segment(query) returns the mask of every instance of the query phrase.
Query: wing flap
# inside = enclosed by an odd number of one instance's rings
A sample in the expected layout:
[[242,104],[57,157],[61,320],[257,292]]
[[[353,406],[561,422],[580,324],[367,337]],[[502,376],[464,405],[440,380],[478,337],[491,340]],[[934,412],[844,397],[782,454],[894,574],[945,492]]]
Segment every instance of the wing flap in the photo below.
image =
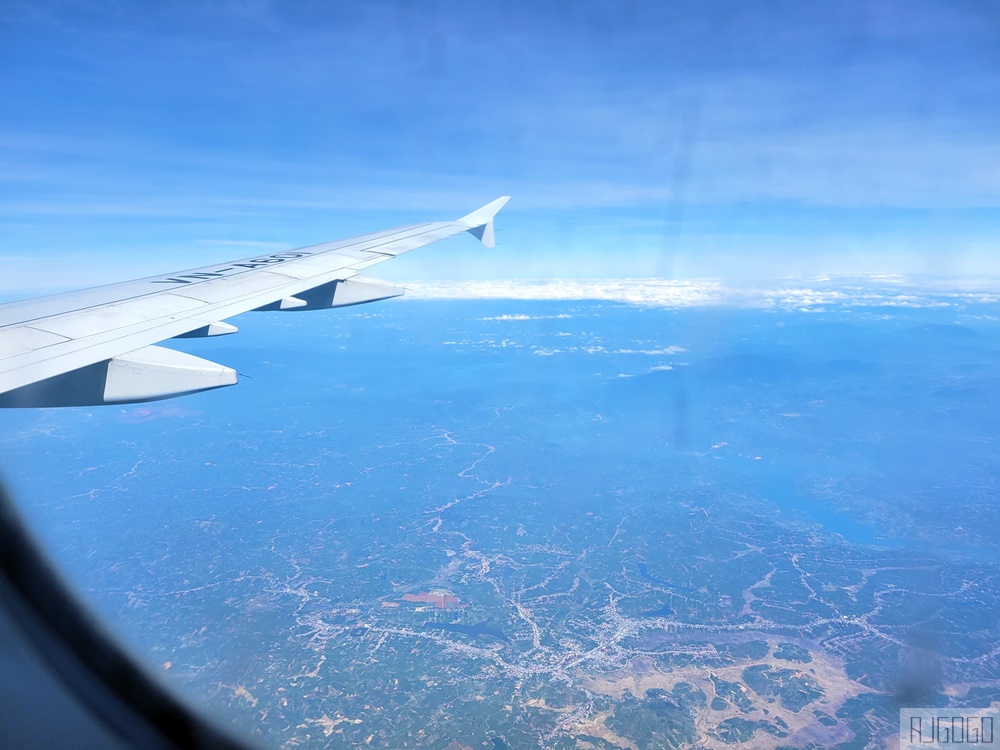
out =
[[32,328],[69,339],[78,339],[145,322],[152,318],[177,315],[190,312],[204,306],[203,301],[168,293],[147,298],[123,302],[102,307],[98,307],[35,321]]
[[0,359],[27,353],[42,348],[67,341],[68,337],[24,326],[0,329]]

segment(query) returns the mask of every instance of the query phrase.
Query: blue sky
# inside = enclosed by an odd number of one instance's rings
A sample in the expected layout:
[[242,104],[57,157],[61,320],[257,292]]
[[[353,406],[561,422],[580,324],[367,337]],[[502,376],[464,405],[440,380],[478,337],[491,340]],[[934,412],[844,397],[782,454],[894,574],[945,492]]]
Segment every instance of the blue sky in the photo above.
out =
[[381,275],[398,279],[639,276],[778,276],[791,273],[1000,273],[1000,11],[991,2],[897,2],[433,2],[24,2],[6,0],[0,10],[0,229],[0,253],[6,260],[2,291],[81,285],[177,269],[424,220],[453,218],[504,193],[514,196],[498,224],[500,245],[487,253],[465,237],[387,264]]

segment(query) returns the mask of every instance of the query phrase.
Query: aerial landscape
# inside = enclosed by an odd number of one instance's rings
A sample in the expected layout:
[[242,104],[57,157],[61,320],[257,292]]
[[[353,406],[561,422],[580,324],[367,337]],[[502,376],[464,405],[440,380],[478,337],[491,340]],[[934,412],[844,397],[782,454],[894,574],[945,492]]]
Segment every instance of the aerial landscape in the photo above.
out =
[[[148,672],[198,710],[261,747],[463,750],[652,750],[662,748],[900,750],[906,710],[1000,711],[1000,22],[990,4],[937,0],[516,2],[253,0],[7,0],[0,11],[0,132],[0,304],[0,369],[0,437],[0,477],[45,552],[85,604]],[[111,375],[185,370],[127,359],[150,349],[219,376],[211,391],[188,387],[112,399]],[[96,397],[26,408],[22,389],[87,381]],[[338,239],[345,254],[330,268],[317,248]],[[369,293],[327,310],[355,282]],[[0,687],[31,701],[5,674],[0,647]],[[12,709],[0,699],[0,746]]]
[[482,748],[865,747],[893,735],[900,704],[983,707],[1000,698],[998,515],[992,497],[999,301],[979,291],[923,291],[900,279],[811,290],[818,302],[806,306],[787,288],[761,307],[641,306],[601,301],[415,299],[320,315],[258,314],[245,322],[255,343],[211,346],[251,378],[234,389],[155,404],[81,410],[3,412],[6,474],[67,573],[151,667],[237,725],[277,746]]

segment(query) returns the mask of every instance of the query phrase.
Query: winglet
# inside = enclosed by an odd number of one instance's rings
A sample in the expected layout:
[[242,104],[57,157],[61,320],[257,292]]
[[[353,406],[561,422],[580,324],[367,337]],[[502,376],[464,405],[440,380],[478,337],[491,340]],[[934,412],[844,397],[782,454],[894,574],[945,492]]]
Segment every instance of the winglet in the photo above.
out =
[[485,247],[491,248],[495,246],[494,227],[494,217],[509,200],[509,196],[503,196],[459,219],[456,223],[466,227],[466,231],[473,235],[482,242]]

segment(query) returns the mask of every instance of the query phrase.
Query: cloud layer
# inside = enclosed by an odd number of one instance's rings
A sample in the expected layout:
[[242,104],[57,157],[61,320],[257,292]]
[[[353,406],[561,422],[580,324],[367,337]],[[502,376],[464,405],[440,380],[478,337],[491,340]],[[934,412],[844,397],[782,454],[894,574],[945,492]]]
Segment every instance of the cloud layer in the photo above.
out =
[[[1000,302],[1000,280],[992,279],[917,280],[896,276],[879,275],[865,278],[837,279],[823,278],[783,280],[779,282],[750,286],[730,286],[719,280],[711,279],[677,281],[661,279],[546,280],[530,281],[516,280],[441,282],[414,282],[406,284],[410,299],[589,300],[603,301],[643,306],[674,308],[709,307],[738,307],[814,311],[832,307],[867,308],[909,308],[964,307]],[[532,320],[534,316],[518,313],[487,318],[498,321]],[[637,350],[631,353],[655,354],[675,352]]]

